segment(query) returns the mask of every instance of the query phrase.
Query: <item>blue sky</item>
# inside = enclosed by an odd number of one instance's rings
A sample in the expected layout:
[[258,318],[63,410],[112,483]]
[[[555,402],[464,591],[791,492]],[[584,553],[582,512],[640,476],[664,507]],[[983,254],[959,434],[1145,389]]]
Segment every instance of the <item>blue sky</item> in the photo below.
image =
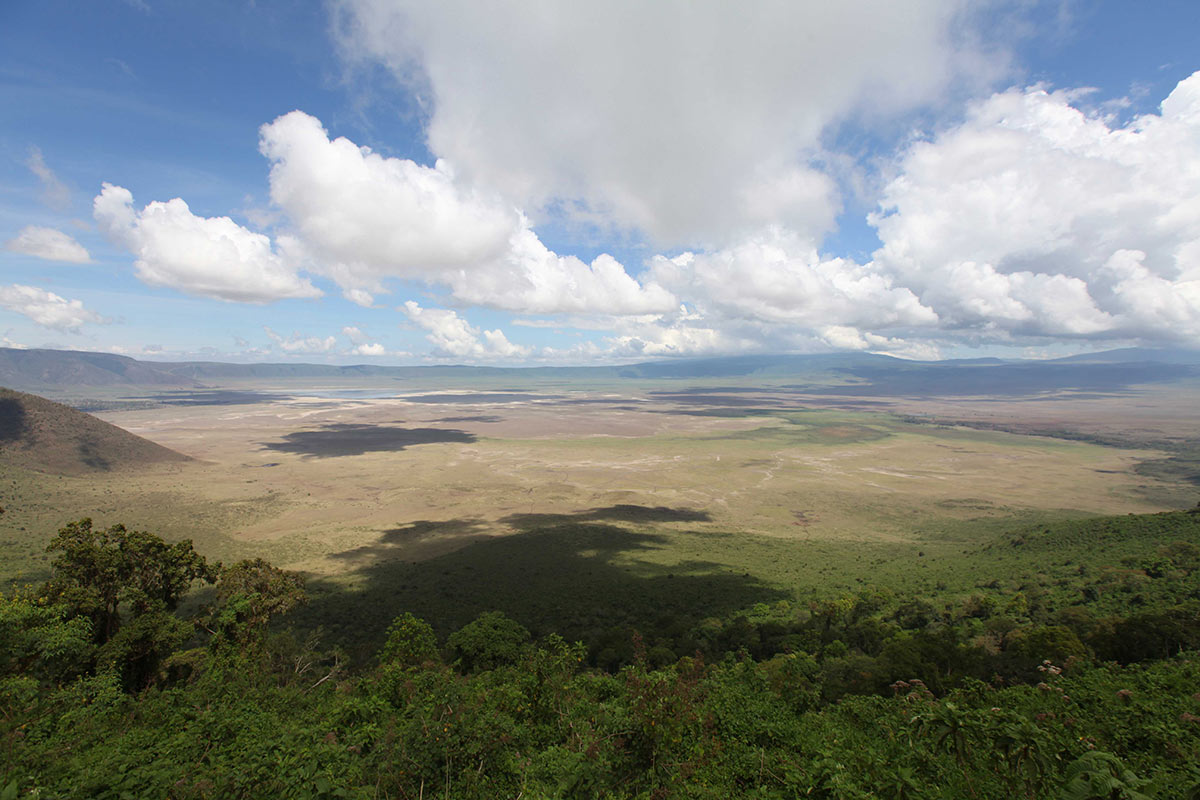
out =
[[617,2],[595,6],[347,0],[325,3],[16,0],[0,13],[0,345],[102,350],[149,358],[360,363],[589,363],[745,352],[865,350],[922,358],[996,354],[1041,356],[1129,345],[1200,347],[1200,41],[1200,7],[1193,2],[963,3],[721,4]]

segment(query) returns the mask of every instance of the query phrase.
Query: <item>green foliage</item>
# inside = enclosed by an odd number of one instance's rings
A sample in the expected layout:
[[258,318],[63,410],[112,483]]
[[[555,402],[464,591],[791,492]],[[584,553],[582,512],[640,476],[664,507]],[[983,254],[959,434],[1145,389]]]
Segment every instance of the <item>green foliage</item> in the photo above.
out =
[[473,621],[451,635],[447,641],[456,665],[465,672],[471,672],[494,669],[500,666],[515,664],[524,646],[530,639],[529,631],[501,612],[496,611],[483,613]]
[[214,581],[216,572],[193,548],[190,540],[169,544],[153,534],[128,530],[121,524],[102,530],[95,529],[89,517],[61,528],[46,550],[59,553],[51,562],[52,576],[44,588],[46,595],[67,606],[72,614],[91,618],[96,644],[103,644],[116,633],[121,623],[120,609],[124,605],[136,616],[154,609],[173,610],[195,580]]
[[1004,639],[1006,674],[1029,681],[1036,679],[1038,666],[1047,660],[1057,664],[1070,664],[1089,658],[1088,649],[1074,632],[1065,626],[1030,626],[1025,628],[1017,628],[1009,632]]
[[408,667],[416,667],[428,662],[438,661],[439,657],[436,637],[431,626],[426,622],[406,612],[394,619],[387,632],[387,638],[380,655],[381,663]]
[[[406,670],[395,694],[374,679],[282,680],[283,660],[268,668],[254,656],[231,649],[211,659],[193,681],[129,697],[112,677],[98,676],[42,696],[20,717],[21,737],[10,739],[9,779],[52,796],[297,797],[674,797],[827,797],[1134,798],[1150,794],[1151,780],[1161,799],[1184,798],[1200,756],[1200,729],[1184,720],[1200,703],[1184,692],[1200,678],[1200,664],[1185,659],[1136,668],[1094,667],[1050,679],[1057,691],[972,684],[940,700],[915,684],[890,697],[854,697],[826,707],[796,710],[776,690],[780,668],[736,658],[712,666],[690,659],[662,671],[638,663],[613,676],[578,670],[583,651],[556,638],[523,648],[516,664],[464,675],[433,662]],[[1116,755],[1119,766],[1092,754],[1089,748]]]
[[1106,625],[1097,628],[1094,639],[1097,652],[1101,658],[1127,663],[1169,657],[1180,651],[1200,648],[1200,603],[1193,601],[1186,604],[1160,610],[1136,613],[1124,619],[1109,619]]
[[164,611],[151,611],[140,615],[121,627],[116,634],[100,647],[97,656],[97,669],[101,671],[111,671],[118,675],[124,688],[128,691],[138,691],[148,686],[159,677],[159,669],[165,659],[194,633],[194,625]]
[[793,712],[801,713],[818,706],[820,699],[820,688],[818,680],[819,666],[816,660],[805,652],[780,654],[763,663],[762,668],[773,693],[779,696]]
[[0,676],[20,675],[51,684],[58,684],[76,675],[91,661],[94,650],[91,622],[87,617],[71,617],[66,604],[51,604],[43,597],[27,592],[17,592],[8,597],[0,596]]
[[217,605],[213,613],[213,622],[215,629],[230,640],[244,643],[262,638],[271,619],[307,603],[303,576],[274,567],[261,558],[241,561],[220,571],[216,589]]
[[1148,781],[1140,779],[1131,771],[1126,768],[1119,758],[1103,751],[1091,751],[1083,755],[1066,768],[1066,783],[1062,796],[1063,800],[1150,800],[1149,796],[1136,790],[1145,787]]
[[[751,612],[699,619],[663,612],[642,635],[615,624],[584,645],[548,633],[538,638],[503,612],[485,613],[451,635],[447,645],[457,670],[440,661],[433,627],[409,612],[394,617],[375,669],[356,673],[313,632],[299,635],[269,624],[303,601],[300,579],[262,562],[244,562],[223,572],[210,618],[216,647],[163,603],[121,602],[122,624],[98,649],[92,643],[91,618],[30,593],[0,600],[0,788],[19,797],[334,797],[791,798],[1140,798],[1183,800],[1200,782],[1200,657],[1186,648],[1195,618],[1187,548],[1160,549],[1180,539],[1171,525],[1114,556],[1172,560],[1155,581],[1162,590],[1134,602],[1049,608],[1034,584],[1021,589],[1025,604],[974,602],[970,595],[1000,597],[1002,587],[909,596],[868,587],[803,603],[745,604]],[[588,667],[599,646],[623,654],[610,674]],[[1146,525],[1135,517],[1128,524],[1106,523],[1117,538]],[[1104,663],[1104,653],[1123,647],[1123,658]],[[1046,553],[1035,534],[1021,546]]]

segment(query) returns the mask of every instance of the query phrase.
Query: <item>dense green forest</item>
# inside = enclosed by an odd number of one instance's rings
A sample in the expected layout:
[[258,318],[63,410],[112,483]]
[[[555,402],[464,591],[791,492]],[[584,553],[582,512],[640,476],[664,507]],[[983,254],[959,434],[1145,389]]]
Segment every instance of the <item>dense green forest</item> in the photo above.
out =
[[860,798],[1195,798],[1200,792],[1200,515],[1196,511],[1063,522],[995,537],[956,567],[972,579],[914,591],[884,583],[802,599],[752,593],[703,619],[686,613],[686,575],[678,578],[682,605],[616,622],[583,614],[588,597],[562,597],[561,631],[534,605],[484,611],[452,631],[403,607],[323,609],[320,620],[341,609],[346,629],[388,615],[372,644],[315,629],[302,577],[257,560],[211,565],[186,542],[170,544],[151,534],[75,521],[51,541],[52,573],[46,584],[14,589],[0,600],[0,797],[195,798],[805,797]]

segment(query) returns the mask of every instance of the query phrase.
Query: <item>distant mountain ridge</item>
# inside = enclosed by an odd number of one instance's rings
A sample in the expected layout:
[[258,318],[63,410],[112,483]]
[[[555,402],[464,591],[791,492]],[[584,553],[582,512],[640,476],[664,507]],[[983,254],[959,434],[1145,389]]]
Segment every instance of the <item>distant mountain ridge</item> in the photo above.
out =
[[341,366],[301,363],[156,362],[142,361],[125,356],[78,351],[0,348],[0,385],[30,391],[62,387],[139,386],[167,388],[201,388],[205,382],[227,379],[357,378],[370,377],[412,378],[444,376],[467,377],[478,376],[527,375],[533,377],[655,378],[764,375],[786,376],[821,369],[905,361],[888,356],[859,353],[801,355],[757,355],[667,360],[626,365],[567,367],[540,366],[526,367],[503,367],[452,365],[404,366],[360,365]]
[[1200,351],[1177,349],[1124,348],[1094,353],[1074,355],[1050,360],[1054,363],[1128,363],[1140,361],[1168,364],[1178,364],[1193,365],[1200,364]]
[[32,389],[68,386],[108,386],[112,385],[159,386],[166,388],[197,387],[197,382],[184,376],[176,375],[152,362],[145,362],[119,355],[79,351],[0,348],[0,385],[18,389]]
[[125,356],[77,351],[0,348],[0,385],[27,391],[122,386],[173,389],[203,388],[206,384],[223,380],[351,379],[369,377],[403,379],[458,377],[641,379],[758,378],[807,380],[809,386],[830,392],[849,389],[852,394],[887,392],[893,393],[1010,394],[1016,391],[1044,391],[1056,388],[1099,389],[1112,385],[1200,378],[1200,351],[1131,348],[1048,360],[1007,360],[988,358],[922,362],[869,353],[751,355],[663,360],[625,365],[569,367],[500,367],[449,365],[413,366],[352,365],[346,366],[296,363],[156,362],[142,361]]
[[184,462],[192,460],[187,456],[138,436],[85,413],[35,395],[0,388],[0,465],[10,465],[52,474],[75,475],[141,467],[169,462]]

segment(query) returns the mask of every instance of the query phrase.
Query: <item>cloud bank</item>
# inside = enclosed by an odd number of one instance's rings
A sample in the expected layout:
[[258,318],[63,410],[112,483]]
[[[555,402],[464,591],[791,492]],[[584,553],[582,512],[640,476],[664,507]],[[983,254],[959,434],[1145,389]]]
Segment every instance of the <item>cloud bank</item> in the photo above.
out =
[[318,119],[295,110],[262,127],[260,149],[272,163],[270,175],[271,198],[288,219],[288,233],[280,241],[310,269],[332,278],[352,301],[369,306],[390,279],[407,279],[446,286],[461,302],[503,309],[552,313],[590,310],[619,314],[671,309],[676,302],[662,287],[640,285],[611,256],[600,256],[589,265],[572,256],[562,257],[545,248],[517,208],[458,179],[447,161],[428,168],[406,159],[383,157],[344,138],[330,139]]
[[938,314],[943,331],[997,337],[1143,338],[1200,344],[1200,72],[1182,81],[1162,104],[1160,114],[1147,114],[1119,127],[1073,106],[1073,93],[1035,88],[1005,91],[972,106],[966,121],[929,141],[915,144],[900,159],[900,173],[884,190],[880,212],[872,217],[883,243],[870,268],[906,286]]
[[[135,255],[135,272],[144,283],[226,301],[257,303],[321,296],[331,286],[359,306],[382,309],[381,296],[398,293],[398,322],[421,331],[437,357],[469,360],[675,356],[774,350],[855,349],[929,358],[958,345],[1033,345],[1070,341],[1200,345],[1200,72],[1182,80],[1157,111],[1122,122],[1090,109],[1086,91],[1033,86],[991,91],[1007,66],[1003,42],[984,48],[980,5],[952,0],[736,5],[656,3],[468,5],[462,1],[336,0],[336,34],[348,57],[384,64],[425,104],[431,165],[385,155],[327,131],[320,120],[298,109],[261,126],[259,148],[268,164],[273,226],[258,232],[224,217],[199,217],[179,198],[135,208],[130,191],[107,183],[93,204],[101,230]],[[531,346],[471,323],[472,307],[548,317],[521,325],[599,331],[592,342],[561,348]],[[866,221],[879,237],[878,250],[853,257],[827,250],[851,190],[873,198]],[[603,240],[627,242],[641,263],[555,252],[563,231],[586,230]],[[336,352],[336,338],[270,334],[286,352]],[[385,355],[386,345],[348,325],[342,331],[355,355]],[[869,158],[850,156],[846,130],[875,137]],[[911,125],[916,132],[897,141],[897,127]]]
[[456,0],[429,4],[412,0],[343,0],[336,4],[339,35],[348,58],[381,61],[433,106],[427,136],[432,151],[452,161],[469,179],[486,183],[528,210],[561,201],[610,223],[644,233],[661,245],[722,244],[743,231],[786,222],[803,235],[817,237],[832,227],[839,205],[834,181],[812,163],[822,154],[821,136],[833,125],[860,113],[889,116],[938,99],[952,83],[971,83],[990,73],[1003,58],[981,59],[967,4],[951,0],[917,0],[901,4],[862,0],[834,3],[650,3],[622,0],[600,4],[477,4]]

